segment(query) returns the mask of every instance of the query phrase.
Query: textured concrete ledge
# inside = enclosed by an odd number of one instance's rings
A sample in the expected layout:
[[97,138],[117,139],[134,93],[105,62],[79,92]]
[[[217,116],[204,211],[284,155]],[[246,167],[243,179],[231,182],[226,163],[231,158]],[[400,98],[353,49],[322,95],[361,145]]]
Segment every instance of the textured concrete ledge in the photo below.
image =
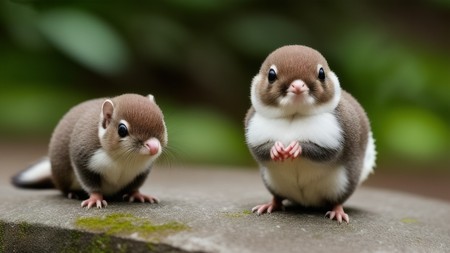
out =
[[[141,191],[160,197],[161,204],[150,204],[111,202],[106,209],[81,209],[79,201],[66,199],[54,190],[33,191],[16,189],[8,184],[8,173],[1,172],[0,199],[0,252],[175,252],[328,252],[332,250],[336,252],[450,252],[450,203],[395,192],[361,187],[345,205],[351,219],[350,224],[340,225],[323,217],[324,211],[289,208],[285,211],[259,216],[247,212],[252,206],[269,200],[270,196],[264,187],[256,170],[172,168],[160,168],[156,167]],[[165,232],[153,232],[144,236],[136,232],[114,233],[98,233],[77,227],[77,220],[84,217],[103,218],[112,214],[125,214],[137,218],[138,222],[149,221],[156,225],[174,223],[180,224],[186,228]]]

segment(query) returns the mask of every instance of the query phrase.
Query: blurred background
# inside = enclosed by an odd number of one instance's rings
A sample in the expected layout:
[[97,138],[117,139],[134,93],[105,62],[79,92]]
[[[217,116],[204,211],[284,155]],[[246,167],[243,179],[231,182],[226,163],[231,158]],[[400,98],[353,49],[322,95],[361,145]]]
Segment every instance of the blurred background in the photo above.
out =
[[171,162],[216,167],[257,168],[245,145],[244,139],[243,118],[250,105],[249,96],[250,81],[267,55],[276,48],[288,44],[301,44],[311,46],[322,53],[340,79],[342,87],[354,95],[367,111],[371,120],[378,151],[377,172],[368,184],[404,189],[450,199],[450,68],[450,0],[419,0],[395,3],[391,1],[289,1],[223,0],[109,1],[0,0],[0,152],[17,152],[33,145],[45,147],[54,127],[62,115],[72,106],[89,98],[111,96],[129,92],[145,94],[152,93],[165,114],[169,135]]

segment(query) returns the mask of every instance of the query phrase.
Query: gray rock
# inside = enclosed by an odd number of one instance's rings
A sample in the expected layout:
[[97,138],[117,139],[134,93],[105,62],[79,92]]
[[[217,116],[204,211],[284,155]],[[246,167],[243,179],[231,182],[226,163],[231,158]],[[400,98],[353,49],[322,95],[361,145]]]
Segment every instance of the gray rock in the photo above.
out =
[[[171,168],[155,167],[141,192],[156,196],[162,201],[158,204],[110,202],[106,209],[81,209],[80,201],[65,199],[57,190],[23,190],[14,188],[8,181],[12,171],[1,170],[0,201],[0,252],[78,252],[82,251],[101,252],[191,252],[405,252],[450,252],[450,203],[384,190],[365,187],[360,187],[344,206],[350,217],[350,224],[341,224],[324,218],[325,210],[313,210],[290,206],[284,211],[258,216],[249,212],[253,206],[269,201],[271,196],[264,187],[256,170],[228,168]],[[190,228],[143,237],[135,233],[117,234],[101,234],[80,229],[75,222],[82,217],[104,217],[111,214],[123,214],[123,212],[159,225],[175,221]]]

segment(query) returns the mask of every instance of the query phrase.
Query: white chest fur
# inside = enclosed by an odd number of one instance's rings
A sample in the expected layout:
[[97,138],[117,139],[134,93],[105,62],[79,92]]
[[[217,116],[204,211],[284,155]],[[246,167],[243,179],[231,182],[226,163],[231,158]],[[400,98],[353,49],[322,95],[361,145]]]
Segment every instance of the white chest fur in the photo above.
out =
[[341,128],[334,114],[330,113],[324,113],[316,115],[290,118],[268,118],[263,116],[258,113],[255,113],[249,122],[247,133],[247,140],[249,144],[256,146],[267,142],[268,141],[279,141],[286,145],[295,140],[300,141],[310,141],[326,148],[334,148],[340,145],[342,138]]
[[154,159],[149,157],[121,158],[110,157],[103,149],[98,149],[89,161],[89,168],[102,176],[101,188],[103,194],[109,195],[114,194],[130,183],[140,174],[150,167]]
[[[275,162],[272,161],[260,163],[263,177],[268,186],[278,194],[295,202],[308,206],[314,206],[319,205],[326,199],[332,200],[337,198],[345,191],[348,181],[344,166],[326,162],[314,162],[301,157],[293,161]],[[334,114],[330,113],[325,113],[304,117],[297,117],[289,119],[285,118],[268,118],[256,113],[249,122],[247,133],[247,140],[250,145],[255,146],[271,141],[281,141],[285,146],[294,141],[309,141],[326,148],[335,148],[340,145],[343,138],[342,134],[342,130]]]

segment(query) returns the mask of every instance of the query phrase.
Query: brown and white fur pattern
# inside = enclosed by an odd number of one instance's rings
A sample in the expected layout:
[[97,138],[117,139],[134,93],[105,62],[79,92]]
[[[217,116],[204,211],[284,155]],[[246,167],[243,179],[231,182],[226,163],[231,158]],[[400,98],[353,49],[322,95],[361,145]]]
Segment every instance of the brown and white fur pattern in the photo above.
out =
[[152,203],[157,202],[157,198],[139,193],[139,188],[144,182],[150,171],[152,165],[167,144],[167,133],[162,112],[155,102],[152,94],[146,97],[134,94],[125,94],[111,99],[97,99],[84,102],[72,108],[60,121],[54,131],[50,141],[49,150],[49,159],[45,159],[13,178],[13,183],[20,187],[33,187],[33,180],[41,180],[46,177],[52,177],[54,186],[60,190],[70,198],[77,197],[79,192],[83,191],[89,194],[89,198],[81,203],[82,207],[106,207],[107,203],[103,197],[122,195],[130,201],[148,202]]
[[263,63],[259,72],[253,79],[251,87],[251,99],[252,105],[247,114],[245,122],[247,144],[252,154],[260,166],[263,181],[268,189],[273,195],[273,200],[266,204],[256,206],[252,210],[258,214],[269,213],[282,207],[282,200],[286,199],[304,206],[332,208],[326,215],[333,219],[349,222],[349,217],[344,211],[342,205],[358,186],[372,171],[375,164],[375,147],[368,119],[363,109],[351,95],[341,89],[337,76],[331,71],[324,57],[317,51],[308,47],[295,45],[282,47],[271,53]]

